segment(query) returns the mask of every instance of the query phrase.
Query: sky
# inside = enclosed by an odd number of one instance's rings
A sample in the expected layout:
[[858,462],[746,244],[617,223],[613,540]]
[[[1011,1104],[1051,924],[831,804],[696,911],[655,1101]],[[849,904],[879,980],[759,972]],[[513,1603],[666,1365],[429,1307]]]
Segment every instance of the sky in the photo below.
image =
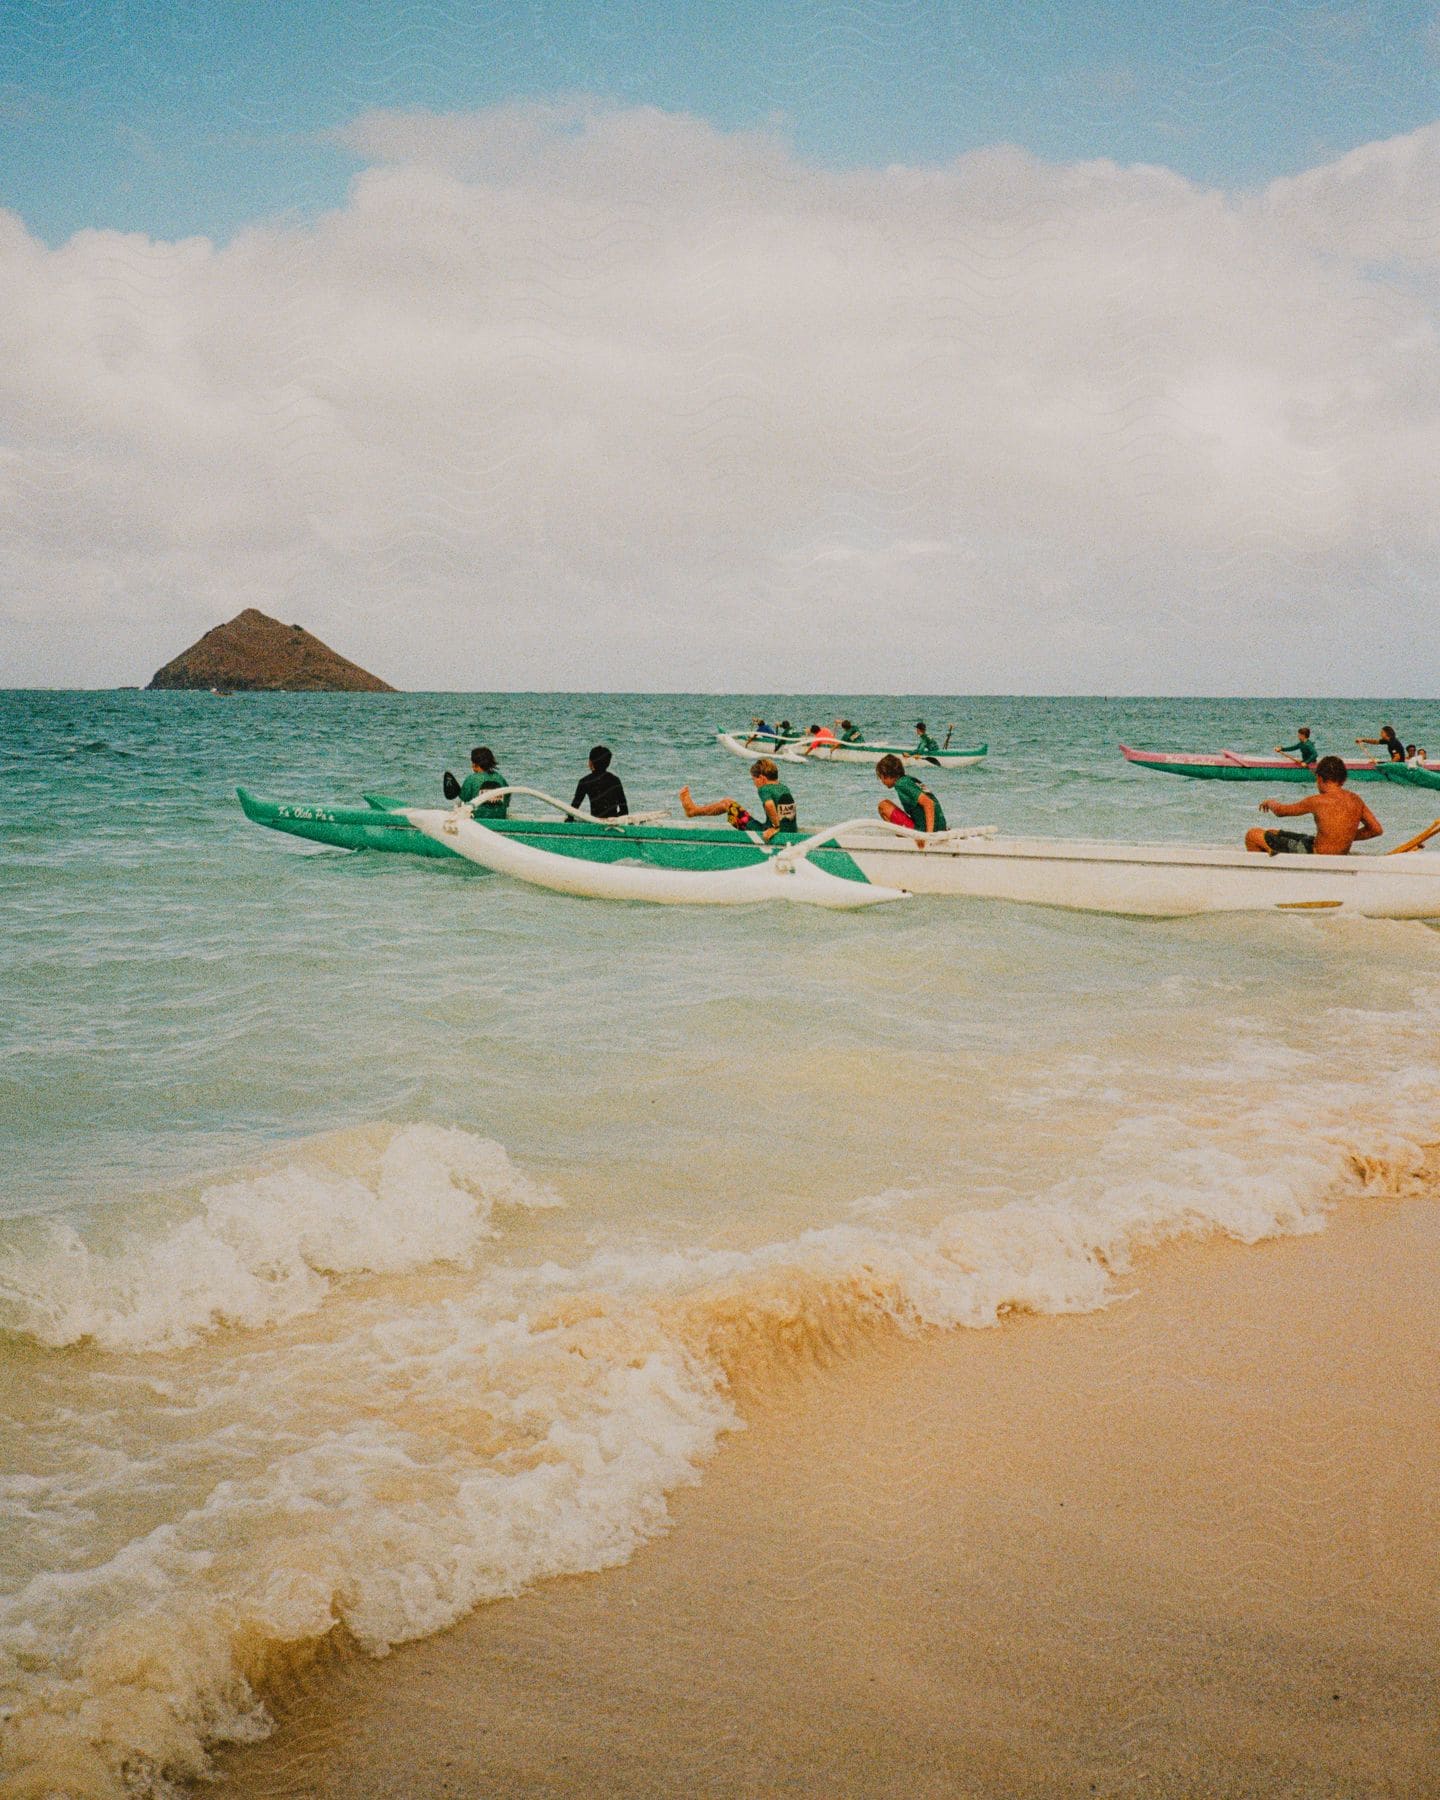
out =
[[305,626],[403,687],[1431,694],[1439,691],[1440,438],[1440,15],[1434,5],[941,5],[926,1],[425,5],[13,0],[0,11],[0,686],[137,683],[202,632],[248,604]]

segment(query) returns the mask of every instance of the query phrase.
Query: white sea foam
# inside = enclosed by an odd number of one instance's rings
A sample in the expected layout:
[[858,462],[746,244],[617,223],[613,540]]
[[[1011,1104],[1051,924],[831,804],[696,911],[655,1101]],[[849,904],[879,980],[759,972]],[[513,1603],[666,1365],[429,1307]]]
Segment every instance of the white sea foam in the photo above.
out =
[[[206,1743],[249,1738],[266,1727],[253,1684],[299,1647],[342,1625],[371,1653],[444,1627],[483,1599],[503,1597],[546,1575],[607,1567],[664,1524],[666,1494],[688,1479],[732,1416],[716,1376],[654,1322],[594,1310],[542,1324],[494,1318],[472,1304],[414,1308],[315,1346],[298,1362],[256,1359],[246,1404],[268,1420],[268,1454],[238,1459],[190,1505],[89,1568],[38,1576],[0,1607],[0,1685],[6,1693],[6,1761],[40,1792],[112,1795],[203,1773]],[[190,1447],[224,1459],[224,1445]]]
[[468,1263],[481,1241],[493,1235],[494,1208],[556,1205],[556,1197],[518,1172],[500,1145],[458,1129],[415,1124],[394,1134],[379,1147],[368,1133],[317,1142],[276,1168],[205,1189],[195,1210],[156,1235],[132,1238],[114,1251],[92,1249],[71,1225],[54,1221],[31,1231],[23,1248],[8,1246],[0,1257],[0,1327],[54,1349],[87,1341],[104,1350],[135,1351],[181,1347],[215,1326],[265,1327],[319,1306],[335,1276],[367,1271],[394,1274],[440,1262]]

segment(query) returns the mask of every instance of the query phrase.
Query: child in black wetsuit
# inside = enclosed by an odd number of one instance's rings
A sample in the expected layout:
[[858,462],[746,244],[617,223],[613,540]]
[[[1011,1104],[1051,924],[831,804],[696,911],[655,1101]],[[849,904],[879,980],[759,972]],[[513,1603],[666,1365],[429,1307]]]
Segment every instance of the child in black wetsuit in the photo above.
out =
[[604,745],[596,745],[589,753],[589,773],[578,782],[571,805],[578,809],[588,800],[592,816],[601,819],[614,819],[628,814],[628,804],[622,783],[611,771],[612,751]]

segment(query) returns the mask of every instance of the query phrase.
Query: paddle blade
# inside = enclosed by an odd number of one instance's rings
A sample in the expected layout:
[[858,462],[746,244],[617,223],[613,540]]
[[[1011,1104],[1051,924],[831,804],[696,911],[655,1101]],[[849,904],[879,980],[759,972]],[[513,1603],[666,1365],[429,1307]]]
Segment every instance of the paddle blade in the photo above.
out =
[[1407,853],[1418,849],[1440,832],[1440,820],[1437,820],[1424,830],[1386,853],[1391,855]]
[[454,774],[447,769],[443,774],[442,781],[442,790],[445,798],[453,802],[460,797],[461,787]]

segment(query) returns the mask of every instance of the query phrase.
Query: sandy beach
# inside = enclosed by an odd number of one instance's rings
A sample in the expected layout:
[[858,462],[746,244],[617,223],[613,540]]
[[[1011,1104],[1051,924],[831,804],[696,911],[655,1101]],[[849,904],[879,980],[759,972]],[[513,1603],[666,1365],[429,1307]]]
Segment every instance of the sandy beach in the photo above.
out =
[[1016,1317],[997,1329],[888,1340],[747,1402],[748,1429],[728,1437],[697,1488],[674,1497],[672,1530],[615,1571],[553,1582],[377,1663],[333,1651],[275,1699],[283,1727],[268,1743],[223,1758],[219,1792],[231,1800],[427,1800],[474,1795],[1255,1796],[1355,1797],[1440,1795],[1440,1384],[1440,1210],[1429,1196],[1347,1203],[1322,1235],[1243,1246],[1217,1239],[1153,1256],[1123,1286],[1134,1296],[1086,1317]]

